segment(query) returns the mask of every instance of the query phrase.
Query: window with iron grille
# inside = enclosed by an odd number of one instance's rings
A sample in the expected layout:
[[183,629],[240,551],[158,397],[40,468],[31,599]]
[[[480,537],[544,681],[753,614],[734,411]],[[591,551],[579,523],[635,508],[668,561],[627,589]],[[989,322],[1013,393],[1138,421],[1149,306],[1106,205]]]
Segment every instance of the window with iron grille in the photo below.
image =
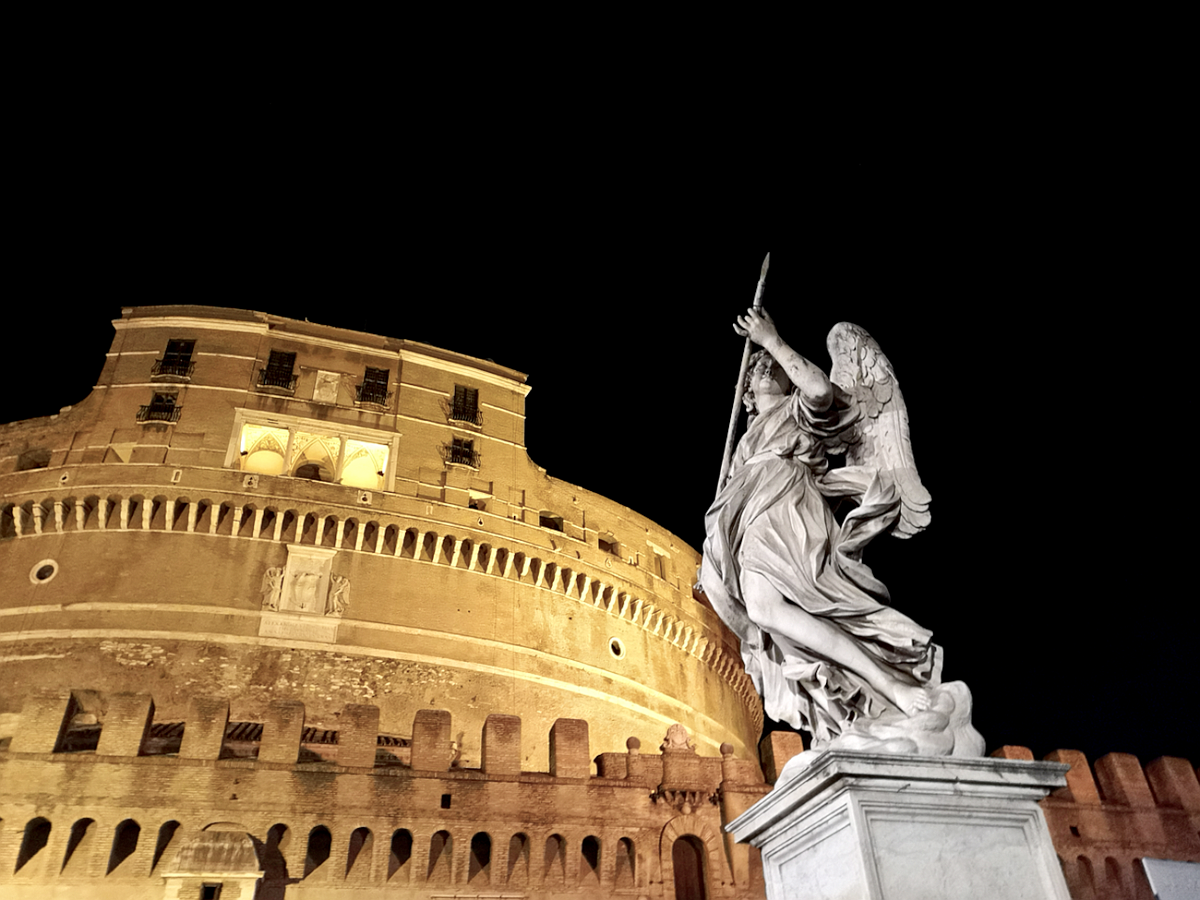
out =
[[466,465],[478,468],[478,453],[474,450],[473,441],[460,438],[453,438],[451,444],[447,446],[447,462]]
[[190,377],[194,368],[192,357],[195,344],[195,340],[170,339],[167,344],[162,359],[155,361],[152,370],[152,376],[164,376],[182,378]]
[[295,352],[285,352],[272,350],[266,368],[260,368],[259,385],[263,387],[270,387],[288,390],[294,390],[296,378],[293,372],[296,356]]
[[481,425],[481,418],[478,406],[478,389],[456,385],[451,410],[451,419]]
[[358,386],[358,402],[381,405],[386,405],[388,398],[388,389],[390,370],[366,367],[362,384]]
[[176,404],[176,394],[160,393],[155,392],[150,403],[139,408],[138,417],[138,422],[174,422],[178,420],[181,408]]

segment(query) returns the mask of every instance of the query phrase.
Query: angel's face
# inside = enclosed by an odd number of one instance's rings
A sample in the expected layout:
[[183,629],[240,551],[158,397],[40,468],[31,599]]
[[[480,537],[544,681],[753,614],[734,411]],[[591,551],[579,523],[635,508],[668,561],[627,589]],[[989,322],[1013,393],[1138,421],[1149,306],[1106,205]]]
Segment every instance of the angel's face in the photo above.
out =
[[790,383],[786,375],[773,358],[768,356],[760,360],[756,365],[750,381],[750,386],[756,398],[772,394],[785,394]]

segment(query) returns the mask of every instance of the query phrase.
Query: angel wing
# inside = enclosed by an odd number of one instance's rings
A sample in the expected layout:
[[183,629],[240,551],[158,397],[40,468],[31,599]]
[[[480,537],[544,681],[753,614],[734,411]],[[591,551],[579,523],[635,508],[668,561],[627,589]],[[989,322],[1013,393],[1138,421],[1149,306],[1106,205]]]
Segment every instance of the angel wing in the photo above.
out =
[[874,339],[863,328],[844,321],[832,327],[827,339],[828,350],[833,363],[829,379],[847,394],[860,413],[858,421],[835,441],[828,442],[830,453],[846,452],[847,464],[890,471],[902,499],[901,515],[892,532],[896,537],[907,538],[925,529],[930,521],[930,495],[921,482],[913,460],[907,410],[891,364]]

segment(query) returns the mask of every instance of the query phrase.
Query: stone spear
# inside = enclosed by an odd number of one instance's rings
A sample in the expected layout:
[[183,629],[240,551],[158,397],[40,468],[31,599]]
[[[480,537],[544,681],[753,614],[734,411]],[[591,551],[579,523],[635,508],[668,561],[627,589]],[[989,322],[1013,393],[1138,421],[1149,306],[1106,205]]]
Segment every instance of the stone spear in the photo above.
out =
[[[736,386],[733,406],[730,419],[717,489],[718,493],[723,486],[728,475],[736,442],[736,429],[744,391],[744,383],[751,353],[752,340],[747,336],[742,357]],[[769,263],[769,251],[764,260],[753,303],[754,310],[761,310],[762,299]]]

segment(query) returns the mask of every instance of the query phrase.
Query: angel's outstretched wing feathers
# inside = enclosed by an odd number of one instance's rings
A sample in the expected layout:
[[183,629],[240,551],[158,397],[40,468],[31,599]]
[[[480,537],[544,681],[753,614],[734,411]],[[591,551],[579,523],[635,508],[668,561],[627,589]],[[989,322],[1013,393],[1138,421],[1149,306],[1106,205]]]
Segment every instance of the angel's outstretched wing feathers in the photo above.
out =
[[863,328],[844,322],[833,326],[826,341],[833,364],[829,378],[859,410],[859,419],[828,447],[832,453],[845,452],[847,464],[889,471],[902,500],[901,517],[891,532],[898,537],[909,537],[928,527],[930,495],[921,482],[913,460],[907,410],[890,362],[872,337]]

